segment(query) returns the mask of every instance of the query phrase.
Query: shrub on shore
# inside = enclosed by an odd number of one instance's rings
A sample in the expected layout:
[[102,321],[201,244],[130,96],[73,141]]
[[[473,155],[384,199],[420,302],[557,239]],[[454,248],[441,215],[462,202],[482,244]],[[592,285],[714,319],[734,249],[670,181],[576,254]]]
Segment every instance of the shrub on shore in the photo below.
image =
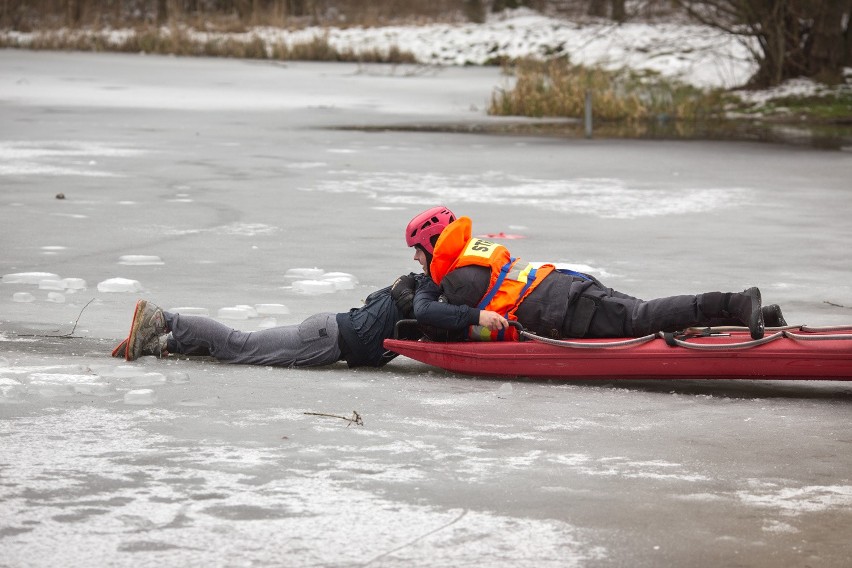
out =
[[584,116],[586,95],[591,94],[594,119],[609,121],[627,121],[657,119],[700,120],[723,116],[725,97],[721,91],[706,91],[652,74],[625,70],[613,71],[573,64],[564,57],[547,61],[521,60],[505,67],[516,78],[513,88],[496,90],[493,94],[488,114],[539,117],[566,117],[575,118]]

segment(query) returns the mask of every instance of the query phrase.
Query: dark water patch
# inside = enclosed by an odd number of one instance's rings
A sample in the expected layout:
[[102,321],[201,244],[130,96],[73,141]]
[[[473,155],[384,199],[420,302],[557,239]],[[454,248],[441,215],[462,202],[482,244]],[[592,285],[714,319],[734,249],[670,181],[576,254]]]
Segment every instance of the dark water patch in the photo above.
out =
[[82,509],[79,509],[69,513],[56,515],[52,517],[53,520],[62,523],[71,523],[84,521],[93,516],[105,514],[110,511],[105,509],[89,508]]
[[213,506],[203,510],[203,512],[212,516],[227,520],[240,521],[280,519],[286,518],[301,517],[306,515],[293,513],[284,509],[276,508],[267,508],[250,505],[240,505],[224,506]]
[[[840,123],[797,123],[719,120],[705,121],[652,120],[631,122],[600,122],[593,125],[591,139],[693,140],[700,141],[743,141],[773,143],[852,152],[852,124]],[[587,138],[586,129],[580,120],[523,120],[515,121],[497,120],[493,121],[449,123],[419,123],[373,126],[343,126],[331,127],[336,130],[374,132],[415,132],[531,136],[540,136],[560,138]]]
[[120,544],[117,551],[134,553],[139,552],[153,552],[180,549],[181,547],[164,542],[156,541],[134,541],[134,542]]
[[16,536],[16,535],[30,532],[34,530],[34,528],[16,527],[4,527],[0,529],[0,539]]

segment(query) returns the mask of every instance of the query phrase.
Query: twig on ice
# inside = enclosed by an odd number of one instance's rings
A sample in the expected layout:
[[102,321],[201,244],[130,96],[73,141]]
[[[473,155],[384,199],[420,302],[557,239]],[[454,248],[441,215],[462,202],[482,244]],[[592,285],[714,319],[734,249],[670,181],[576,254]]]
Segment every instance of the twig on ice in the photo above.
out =
[[326,417],[339,418],[348,421],[347,428],[353,423],[360,426],[364,425],[363,421],[359,413],[353,410],[353,413],[351,417],[347,417],[338,415],[324,413],[306,412],[302,414],[309,415]]

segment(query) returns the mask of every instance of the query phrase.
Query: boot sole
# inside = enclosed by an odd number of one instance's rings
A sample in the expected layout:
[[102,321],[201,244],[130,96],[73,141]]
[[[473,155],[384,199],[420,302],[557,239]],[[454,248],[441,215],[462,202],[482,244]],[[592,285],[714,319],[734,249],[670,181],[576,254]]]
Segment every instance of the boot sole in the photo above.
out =
[[749,329],[751,337],[755,340],[762,339],[765,333],[765,325],[763,319],[761,296],[761,294],[758,288],[750,288],[744,292],[751,296],[753,302],[751,315],[749,321]]
[[128,341],[127,337],[115,347],[111,353],[112,357],[119,358],[126,358],[126,350]]
[[130,332],[126,341],[125,358],[126,361],[132,361],[138,358],[138,355],[134,356],[132,347],[134,344],[140,328],[142,324],[142,314],[147,304],[147,300],[139,300],[136,305],[133,319],[131,323]]

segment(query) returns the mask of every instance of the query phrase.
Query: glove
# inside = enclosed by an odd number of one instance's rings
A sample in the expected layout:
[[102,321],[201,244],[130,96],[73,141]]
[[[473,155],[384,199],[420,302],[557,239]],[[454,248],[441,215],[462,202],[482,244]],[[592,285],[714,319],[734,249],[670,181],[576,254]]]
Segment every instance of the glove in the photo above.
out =
[[395,280],[391,287],[391,296],[404,318],[408,319],[413,318],[413,306],[414,292],[416,288],[416,280],[413,275],[410,274],[401,276]]
[[467,339],[473,341],[519,341],[520,337],[516,327],[510,326],[502,331],[502,338],[500,332],[492,330],[484,326],[476,325],[470,325],[467,331]]

